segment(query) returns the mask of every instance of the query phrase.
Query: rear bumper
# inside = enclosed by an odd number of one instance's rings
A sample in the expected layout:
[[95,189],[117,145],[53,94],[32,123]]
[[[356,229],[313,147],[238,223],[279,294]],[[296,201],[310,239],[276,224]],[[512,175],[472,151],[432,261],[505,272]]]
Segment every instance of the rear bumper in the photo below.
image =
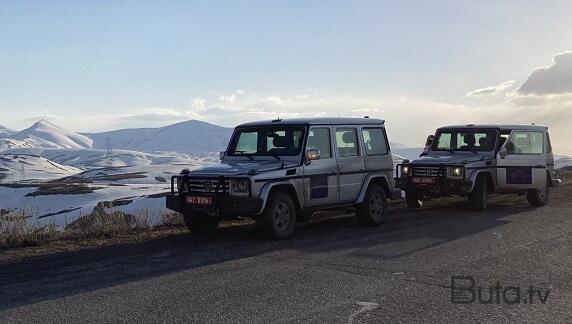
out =
[[235,218],[239,216],[246,216],[258,214],[262,206],[262,199],[256,198],[245,198],[231,197],[227,195],[220,195],[214,196],[214,202],[213,206],[205,207],[187,204],[185,195],[182,196],[174,194],[170,194],[166,196],[166,207],[171,210],[181,213],[202,213],[212,215],[217,215],[223,218]]

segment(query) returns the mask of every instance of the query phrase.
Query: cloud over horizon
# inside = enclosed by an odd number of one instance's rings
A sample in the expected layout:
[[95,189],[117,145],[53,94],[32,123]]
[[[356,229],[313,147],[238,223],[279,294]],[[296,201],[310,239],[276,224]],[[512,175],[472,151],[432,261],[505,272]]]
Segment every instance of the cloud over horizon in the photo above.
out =
[[554,56],[552,65],[538,68],[531,73],[517,91],[523,94],[535,94],[539,95],[546,94],[555,94],[572,93],[572,51],[567,51]]

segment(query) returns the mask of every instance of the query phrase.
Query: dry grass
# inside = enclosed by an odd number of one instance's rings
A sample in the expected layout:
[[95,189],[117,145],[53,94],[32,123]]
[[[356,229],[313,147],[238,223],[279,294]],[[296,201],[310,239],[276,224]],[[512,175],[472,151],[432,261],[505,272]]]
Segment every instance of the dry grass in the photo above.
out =
[[59,241],[103,237],[113,237],[131,233],[144,232],[153,228],[178,227],[184,225],[181,215],[171,213],[161,213],[157,224],[151,225],[149,211],[145,209],[139,211],[133,215],[98,205],[91,213],[80,217],[60,230],[54,223],[40,225],[34,211],[30,209],[23,209],[15,211],[1,210],[0,215],[0,249],[29,246],[35,246],[54,241]]

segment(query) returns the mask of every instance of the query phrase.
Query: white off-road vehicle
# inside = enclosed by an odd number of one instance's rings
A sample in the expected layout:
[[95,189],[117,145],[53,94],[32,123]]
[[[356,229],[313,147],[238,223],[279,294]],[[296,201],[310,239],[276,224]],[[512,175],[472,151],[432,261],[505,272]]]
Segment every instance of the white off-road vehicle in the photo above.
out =
[[397,170],[399,177],[396,182],[397,187],[405,191],[408,206],[414,208],[421,207],[424,197],[437,197],[453,195],[467,196],[474,210],[484,210],[487,206],[487,194],[492,193],[526,193],[530,205],[543,206],[548,202],[550,188],[561,183],[554,171],[554,159],[549,135],[547,127],[534,125],[466,125],[441,127],[437,130],[432,143],[419,159],[399,164]]
[[171,178],[171,193],[167,197],[167,207],[183,214],[187,227],[194,232],[212,232],[221,220],[247,216],[254,218],[263,232],[274,238],[285,238],[291,234],[297,221],[308,219],[312,212],[318,210],[352,206],[356,208],[357,217],[362,224],[371,226],[380,225],[386,217],[387,199],[396,197],[394,192],[393,161],[383,120],[364,118],[321,118],[276,120],[247,123],[236,127],[226,151],[221,153],[221,164],[184,172]]

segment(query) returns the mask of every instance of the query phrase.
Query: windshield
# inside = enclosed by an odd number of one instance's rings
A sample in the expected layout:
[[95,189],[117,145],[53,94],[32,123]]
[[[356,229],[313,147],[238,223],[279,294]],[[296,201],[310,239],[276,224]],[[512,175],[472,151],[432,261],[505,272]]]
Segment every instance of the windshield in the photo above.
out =
[[497,130],[455,129],[448,129],[444,130],[441,130],[437,132],[432,148],[433,151],[492,151],[495,146],[497,134]]
[[303,145],[303,141],[305,128],[301,126],[265,126],[263,127],[250,127],[237,130],[232,138],[230,147],[227,153],[231,156],[295,156],[299,154]]

